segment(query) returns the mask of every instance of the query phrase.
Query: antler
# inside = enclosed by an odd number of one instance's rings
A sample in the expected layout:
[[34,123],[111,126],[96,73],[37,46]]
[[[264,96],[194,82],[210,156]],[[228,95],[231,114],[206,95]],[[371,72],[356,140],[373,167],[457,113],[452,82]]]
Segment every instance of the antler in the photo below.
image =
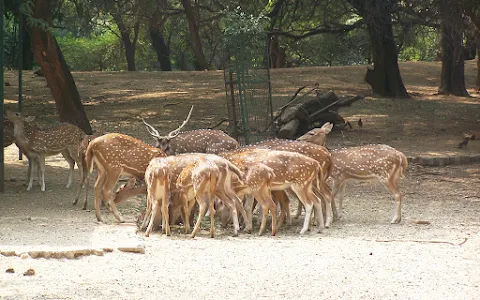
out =
[[156,138],[162,139],[160,138],[164,138],[166,137],[162,137],[159,133],[153,126],[149,124],[142,118],[143,123],[147,126],[147,130],[150,134]]
[[169,133],[168,136],[169,139],[176,137],[180,132],[180,131],[186,124],[191,116],[193,109],[193,104],[188,115],[185,121],[183,122],[181,126],[174,130]]

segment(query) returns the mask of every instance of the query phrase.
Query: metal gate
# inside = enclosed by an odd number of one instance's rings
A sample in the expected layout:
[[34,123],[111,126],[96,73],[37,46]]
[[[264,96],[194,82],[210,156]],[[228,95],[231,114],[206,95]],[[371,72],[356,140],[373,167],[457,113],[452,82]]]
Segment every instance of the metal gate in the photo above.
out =
[[228,111],[229,123],[228,130],[230,135],[236,139],[243,145],[254,143],[266,139],[275,137],[275,129],[273,120],[273,116],[271,92],[270,67],[267,43],[257,47],[253,44],[240,40],[233,45],[229,45],[226,53],[233,53],[229,58],[229,66],[224,71],[224,78]]

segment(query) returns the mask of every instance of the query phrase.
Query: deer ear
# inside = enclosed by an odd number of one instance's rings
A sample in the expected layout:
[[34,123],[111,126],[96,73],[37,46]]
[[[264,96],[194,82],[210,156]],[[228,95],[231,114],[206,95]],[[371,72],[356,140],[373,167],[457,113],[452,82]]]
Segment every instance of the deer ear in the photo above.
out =
[[326,123],[321,127],[322,131],[326,134],[330,133],[333,127],[333,124],[329,122]]
[[35,116],[29,116],[24,119],[26,122],[31,122],[35,120]]

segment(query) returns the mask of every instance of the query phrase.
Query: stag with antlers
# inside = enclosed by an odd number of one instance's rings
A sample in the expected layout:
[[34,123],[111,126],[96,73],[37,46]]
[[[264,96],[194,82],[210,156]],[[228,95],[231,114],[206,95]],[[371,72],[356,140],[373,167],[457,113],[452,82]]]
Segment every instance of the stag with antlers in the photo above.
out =
[[200,129],[183,132],[180,131],[188,122],[191,116],[194,107],[192,106],[186,119],[178,128],[172,131],[167,136],[162,136],[156,128],[148,123],[143,118],[142,120],[151,136],[156,140],[155,146],[163,150],[168,155],[172,155],[184,153],[208,153],[217,154],[221,152],[235,149],[239,147],[238,142],[227,134],[220,130],[204,129]]

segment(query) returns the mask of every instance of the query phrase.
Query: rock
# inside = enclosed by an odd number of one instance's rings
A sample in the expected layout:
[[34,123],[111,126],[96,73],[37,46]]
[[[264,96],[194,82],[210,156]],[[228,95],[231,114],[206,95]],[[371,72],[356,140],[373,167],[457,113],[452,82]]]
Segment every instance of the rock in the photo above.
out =
[[145,254],[145,248],[141,246],[137,246],[139,247],[118,247],[118,250],[124,252],[136,253]]
[[29,269],[22,275],[27,276],[31,276],[35,275],[35,270],[33,269]]

